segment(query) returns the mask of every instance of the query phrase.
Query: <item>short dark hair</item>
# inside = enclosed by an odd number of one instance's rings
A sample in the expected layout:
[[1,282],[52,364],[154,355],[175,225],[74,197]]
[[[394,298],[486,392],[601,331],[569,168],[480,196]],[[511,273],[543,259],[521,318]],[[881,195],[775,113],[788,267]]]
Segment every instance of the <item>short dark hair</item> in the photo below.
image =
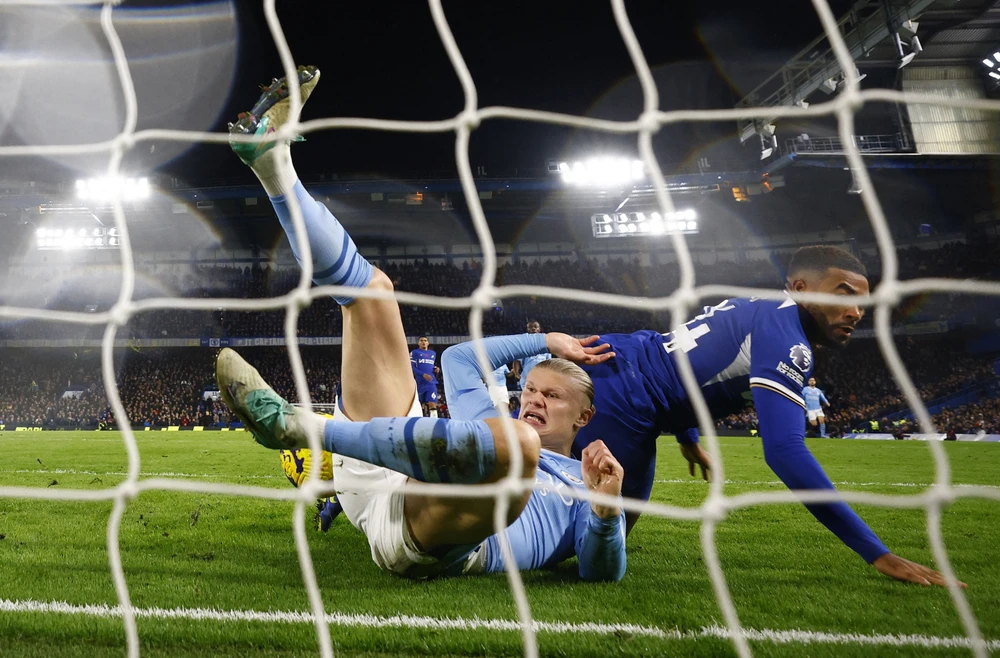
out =
[[859,274],[867,278],[868,274],[866,268],[856,257],[844,250],[831,246],[809,246],[798,249],[793,255],[788,267],[788,278],[793,278],[799,273],[808,271],[817,272],[825,272],[832,268],[839,269]]
[[429,338],[425,335],[421,335],[419,336],[418,337],[418,342],[421,339],[425,339]]
[[541,327],[541,323],[536,319],[528,319],[526,322],[526,324],[539,324]]

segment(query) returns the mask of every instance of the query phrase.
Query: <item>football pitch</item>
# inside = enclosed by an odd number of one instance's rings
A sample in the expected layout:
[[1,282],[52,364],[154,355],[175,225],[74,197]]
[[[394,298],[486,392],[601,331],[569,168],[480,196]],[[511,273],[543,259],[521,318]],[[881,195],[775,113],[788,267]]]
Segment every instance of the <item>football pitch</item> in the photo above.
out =
[[[120,531],[121,550],[144,656],[315,656],[318,649],[292,535],[293,503],[245,497],[149,491],[129,503]],[[717,528],[719,554],[740,619],[758,656],[971,656],[948,591],[895,582],[877,573],[837,540],[799,504],[759,506],[733,512]],[[621,584],[580,583],[573,561],[554,571],[523,574],[543,656],[734,656],[703,560],[698,523],[645,517],[628,539],[628,572]],[[108,563],[106,535],[111,502],[59,502],[0,498],[0,653],[4,656],[124,656],[125,638]],[[504,574],[413,582],[383,573],[372,563],[364,537],[341,516],[326,535],[310,528],[309,541],[338,656],[417,656],[522,655],[513,600]],[[0,433],[0,485],[90,489],[108,488],[123,480],[127,458],[118,432]],[[143,476],[288,488],[276,453],[260,448],[245,433],[138,433]],[[1000,656],[1000,501],[961,498],[943,512],[944,538],[957,576],[968,583],[967,597],[993,655]],[[810,440],[809,446],[841,490],[913,495],[931,483],[935,474],[929,447],[921,442]],[[922,510],[855,507],[894,553],[933,566]],[[722,437],[727,495],[784,489],[765,464],[759,440]],[[691,478],[671,438],[662,438],[654,500],[693,508],[705,500],[708,484]],[[1000,445],[975,443],[945,443],[955,483],[1000,486]]]

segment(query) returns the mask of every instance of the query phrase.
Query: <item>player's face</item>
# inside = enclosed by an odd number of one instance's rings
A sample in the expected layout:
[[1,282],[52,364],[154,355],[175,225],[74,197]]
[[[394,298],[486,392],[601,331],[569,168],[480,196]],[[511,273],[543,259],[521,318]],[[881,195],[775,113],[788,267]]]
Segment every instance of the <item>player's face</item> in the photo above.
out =
[[813,387],[817,386],[816,385],[816,379],[814,378],[810,378],[807,383],[808,383],[808,386]]
[[429,348],[429,341],[427,338],[423,337],[418,340],[418,345],[419,349],[426,350]]
[[844,303],[835,305],[803,303],[802,307],[806,309],[816,322],[820,330],[822,344],[833,347],[845,347],[864,314],[863,310],[851,298],[861,295],[867,295],[870,289],[867,278],[859,274],[836,268],[831,268],[823,273],[806,272],[802,277],[791,282],[790,287],[794,292],[818,292],[836,295],[844,298]]
[[536,322],[531,322],[527,323],[526,328],[526,332],[530,334],[536,334],[541,332],[541,327],[539,322],[535,321]]
[[519,418],[533,427],[542,441],[543,446],[560,447],[568,447],[579,428],[586,424],[592,415],[592,411],[585,396],[577,389],[569,378],[559,373],[550,370],[535,368],[529,374],[521,398],[521,406]]

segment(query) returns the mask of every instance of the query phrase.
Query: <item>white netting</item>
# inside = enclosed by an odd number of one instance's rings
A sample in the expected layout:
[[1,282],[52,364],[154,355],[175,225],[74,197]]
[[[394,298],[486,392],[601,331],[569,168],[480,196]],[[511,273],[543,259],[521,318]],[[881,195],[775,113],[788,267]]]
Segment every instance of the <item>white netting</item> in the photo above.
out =
[[[927,104],[1000,111],[1000,102],[930,96],[883,89],[860,90],[857,72],[826,0],[812,0],[845,77],[846,85],[835,99],[805,108],[797,106],[660,112],[657,87],[628,18],[624,0],[611,0],[616,23],[640,80],[644,100],[642,114],[634,121],[611,121],[510,107],[478,107],[476,87],[451,33],[440,0],[428,0],[434,23],[463,89],[466,107],[453,119],[419,122],[350,118],[328,118],[286,125],[270,139],[283,141],[312,130],[354,128],[406,132],[455,132],[457,168],[483,254],[482,280],[469,298],[444,298],[397,292],[394,298],[407,304],[448,308],[470,308],[470,333],[482,339],[482,315],[497,299],[528,295],[647,310],[671,310],[674,327],[682,324],[701,298],[716,296],[751,296],[782,300],[782,291],[716,285],[696,287],[691,256],[682,234],[671,235],[681,272],[679,289],[666,298],[649,299],[539,286],[495,286],[496,252],[473,179],[468,150],[471,132],[485,119],[501,118],[537,121],[615,133],[637,133],[639,149],[664,214],[675,210],[652,148],[652,136],[665,124],[683,121],[705,122],[754,118],[836,115],[848,163],[861,189],[861,198],[873,226],[883,266],[882,283],[875,294],[858,300],[861,305],[875,307],[876,338],[890,369],[926,434],[936,433],[932,421],[895,348],[890,329],[890,309],[904,296],[926,291],[1000,296],[1000,284],[942,279],[898,280],[896,252],[886,220],[853,137],[854,112],[866,101]],[[111,569],[124,622],[129,657],[139,656],[138,634],[119,551],[119,528],[127,503],[145,490],[168,490],[295,500],[294,535],[322,657],[333,656],[330,633],[307,542],[304,512],[322,488],[315,468],[303,488],[285,490],[151,478],[140,480],[140,454],[117,389],[112,354],[116,333],[135,313],[157,309],[286,310],[285,332],[298,399],[309,405],[308,387],[296,338],[297,315],[315,298],[341,294],[367,298],[390,298],[388,294],[330,286],[311,288],[311,255],[300,210],[294,201],[290,204],[303,266],[299,287],[282,297],[265,299],[133,299],[135,269],[122,202],[114,200],[114,222],[121,234],[122,284],[119,299],[110,312],[90,314],[0,306],[0,316],[86,324],[107,324],[102,343],[102,372],[107,396],[124,437],[129,460],[126,481],[106,491],[0,487],[0,497],[60,500],[113,500],[107,535]],[[691,397],[714,468],[709,496],[698,509],[625,500],[626,509],[673,519],[700,520],[703,553],[728,634],[741,658],[751,654],[721,568],[715,545],[715,527],[732,510],[761,504],[843,501],[889,507],[926,509],[929,542],[976,657],[986,658],[988,648],[951,567],[941,533],[941,507],[961,497],[1000,498],[1000,491],[984,487],[952,487],[949,462],[939,441],[927,441],[936,466],[935,484],[918,495],[898,496],[832,491],[747,493],[729,498],[723,494],[724,466],[712,420],[684,351],[677,351],[680,373]],[[105,2],[101,12],[101,26],[111,48],[125,99],[125,121],[119,136],[106,142],[68,146],[0,146],[0,156],[57,155],[109,152],[108,176],[118,174],[124,154],[140,142],[155,140],[226,143],[229,134],[160,130],[136,131],[137,101],[126,55],[112,23],[113,2]],[[513,440],[512,476],[498,484],[474,489],[453,485],[427,485],[420,489],[458,496],[494,496],[497,500],[495,523],[502,534],[509,496],[533,485],[516,479],[521,459],[517,442]],[[294,61],[276,13],[274,0],[264,0],[266,19],[290,84],[292,115],[302,106]],[[522,582],[503,541],[509,580],[516,601],[526,656],[538,656],[535,628]],[[833,295],[802,294],[796,300],[836,302]],[[477,350],[481,368],[489,365],[481,342]],[[59,4],[54,2],[14,0],[14,4]],[[312,435],[309,447],[319,450],[319,436]],[[86,4],[67,0],[60,4]]]

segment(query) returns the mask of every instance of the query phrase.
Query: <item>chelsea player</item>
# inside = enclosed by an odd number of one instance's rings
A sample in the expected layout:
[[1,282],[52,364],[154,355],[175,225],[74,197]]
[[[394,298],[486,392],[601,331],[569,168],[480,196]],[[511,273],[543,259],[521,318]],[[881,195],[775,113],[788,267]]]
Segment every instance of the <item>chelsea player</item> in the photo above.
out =
[[802,391],[802,395],[805,405],[807,420],[814,429],[819,424],[819,436],[824,438],[826,437],[825,416],[822,407],[830,404],[826,398],[823,391],[816,387],[816,380],[813,376],[808,379],[807,385]]
[[[527,490],[511,500],[507,517],[518,568],[544,568],[575,554],[580,558],[580,575],[584,580],[617,581],[625,574],[624,523],[620,506],[589,504],[564,495],[567,488],[582,487],[614,497],[620,495],[623,471],[604,444],[594,441],[582,452],[583,463],[568,457],[575,434],[592,417],[592,387],[588,375],[567,360],[554,361],[549,372],[539,375],[530,420],[513,422],[513,438],[507,435],[475,366],[462,367],[460,357],[452,374],[459,382],[475,378],[476,385],[449,401],[475,416],[469,420],[422,419],[398,305],[394,299],[371,299],[337,296],[344,319],[341,395],[332,420],[287,404],[233,349],[221,350],[215,366],[222,399],[245,424],[258,443],[273,449],[306,447],[309,432],[320,433],[324,450],[334,453],[332,469],[339,500],[348,519],[366,535],[373,559],[381,568],[410,578],[504,569],[494,532],[495,497],[472,498],[425,495],[406,484],[411,481],[475,484],[497,482],[511,471],[508,437],[518,443],[523,460],[520,478],[534,479],[537,473],[552,487],[545,491]],[[391,280],[360,255],[352,240],[331,212],[307,193],[291,166],[288,143],[233,141],[233,149],[260,179],[300,262],[288,203],[292,196],[300,207],[311,252],[315,283],[393,291]],[[252,110],[230,128],[231,134],[265,136],[290,118],[287,82],[275,79]],[[529,346],[592,365],[613,356],[599,346],[561,334],[539,335]],[[300,67],[297,73],[304,101],[320,79],[316,67]],[[535,426],[561,430],[558,445],[548,441],[544,452]],[[475,411],[484,400],[485,414]],[[506,342],[495,349],[511,349]]]
[[[707,308],[689,322],[666,335],[651,331],[600,336],[599,341],[608,343],[617,357],[601,364],[583,366],[594,382],[596,414],[579,430],[573,449],[577,455],[591,442],[601,438],[624,467],[623,496],[648,500],[654,477],[657,438],[663,433],[674,433],[693,476],[697,465],[707,480],[711,460],[698,443],[697,423],[689,397],[681,381],[675,359],[679,351],[686,353],[713,417],[722,417],[744,407],[750,397],[756,406],[766,462],[787,486],[794,490],[834,490],[834,486],[805,445],[805,403],[800,392],[812,371],[814,346],[845,347],[864,312],[850,298],[869,293],[866,269],[854,256],[833,247],[803,247],[792,257],[786,287],[791,292],[819,292],[842,296],[843,304],[798,304],[792,300],[731,299]],[[814,516],[877,570],[892,577],[917,583],[944,585],[943,575],[893,554],[846,503],[806,505]],[[638,516],[628,514],[629,529]]]
[[425,336],[419,336],[418,341],[418,348],[410,352],[410,358],[413,375],[416,382],[419,401],[426,410],[426,415],[433,418],[437,418],[438,382],[436,375],[439,369],[436,365],[436,352],[429,349],[429,339]]

